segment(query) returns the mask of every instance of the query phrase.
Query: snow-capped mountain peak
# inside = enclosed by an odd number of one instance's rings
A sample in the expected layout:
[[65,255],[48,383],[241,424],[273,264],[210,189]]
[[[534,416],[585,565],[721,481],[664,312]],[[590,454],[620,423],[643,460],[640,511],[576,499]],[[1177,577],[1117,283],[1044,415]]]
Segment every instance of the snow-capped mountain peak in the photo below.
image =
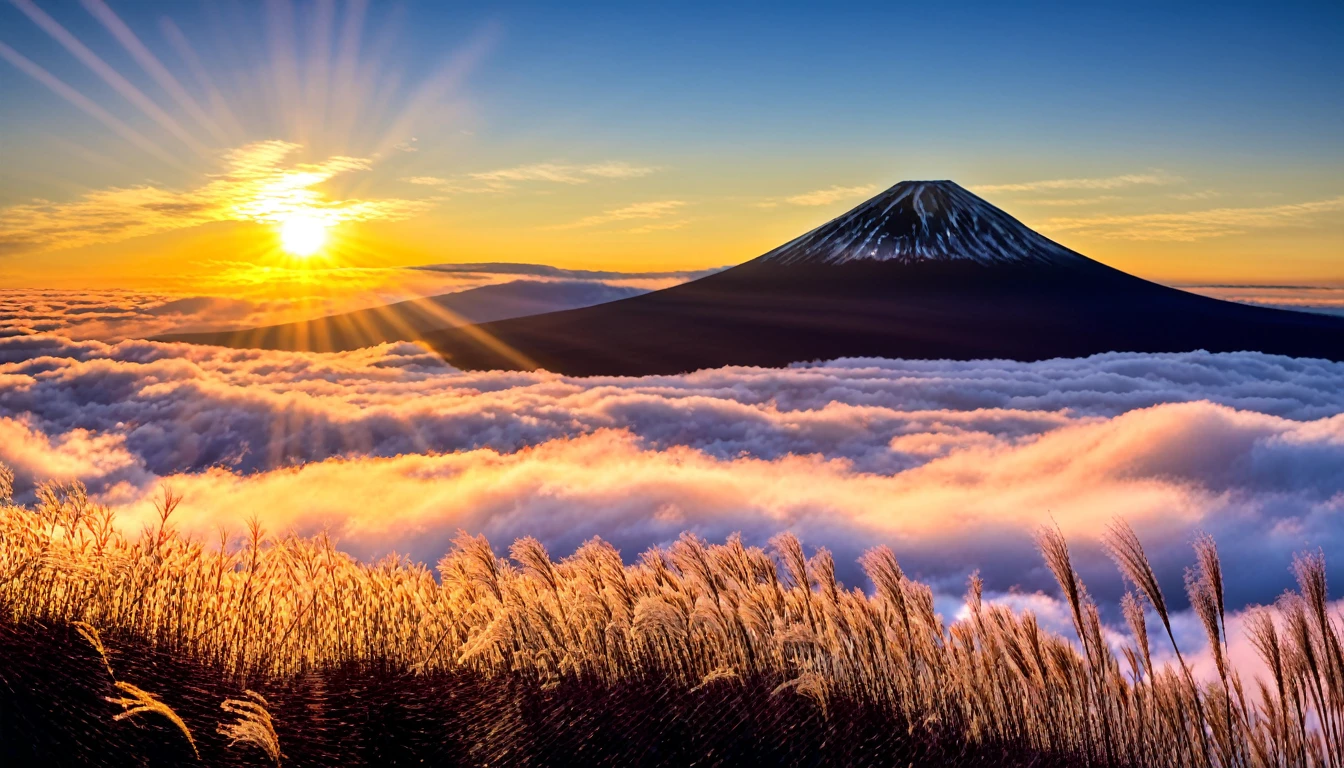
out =
[[969,261],[987,265],[1007,263],[1074,263],[1085,258],[1036,233],[1001,210],[952,181],[902,181],[850,211],[760,257],[757,261],[787,264],[824,263],[835,264],[864,260],[910,263],[933,261]]

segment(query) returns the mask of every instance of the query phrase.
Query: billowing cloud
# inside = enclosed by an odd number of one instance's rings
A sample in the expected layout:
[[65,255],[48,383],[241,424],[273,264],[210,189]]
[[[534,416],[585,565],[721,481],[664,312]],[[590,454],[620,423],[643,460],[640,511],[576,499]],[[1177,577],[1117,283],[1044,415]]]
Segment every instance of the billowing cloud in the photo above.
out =
[[148,336],[197,324],[207,327],[230,327],[273,316],[280,310],[274,302],[211,296],[114,290],[82,291],[44,289],[0,289],[0,335],[17,335],[57,331],[76,338],[97,338],[112,340],[139,335]]
[[1344,196],[1320,200],[1262,207],[1222,208],[1173,213],[1121,214],[1046,219],[1039,228],[1048,233],[1075,233],[1114,239],[1149,241],[1179,241],[1188,242],[1243,233],[1256,229],[1310,226],[1324,216],[1344,212]]
[[980,194],[987,194],[1011,192],[1029,192],[1071,190],[1109,190],[1138,185],[1167,185],[1179,183],[1183,180],[1179,177],[1158,171],[1139,174],[1127,174],[1108,177],[1053,179],[1024,182],[972,186],[972,190]]
[[135,526],[160,478],[188,494],[182,525],[204,532],[258,513],[273,530],[330,528],[355,554],[370,556],[393,550],[433,560],[459,526],[501,540],[535,534],[561,552],[596,534],[631,552],[691,529],[713,539],[737,530],[757,542],[786,527],[834,550],[855,584],[854,555],[878,541],[892,544],[910,571],[955,595],[970,568],[981,568],[993,589],[1051,589],[1030,539],[1037,525],[1056,520],[1075,544],[1077,563],[1100,599],[1115,598],[1120,582],[1097,544],[1106,522],[1123,515],[1137,526],[1175,596],[1195,529],[1215,533],[1229,562],[1284,563],[1284,569],[1229,568],[1228,589],[1234,605],[1267,600],[1287,585],[1290,552],[1310,546],[1344,546],[1344,365],[1257,354],[1114,354],[1038,363],[848,360],[778,369],[726,368],[679,376],[580,379],[541,373],[455,371],[417,345],[402,344],[332,355],[263,352],[132,342],[109,345],[42,335],[0,339],[0,419],[12,439],[0,440],[0,460],[18,465],[21,489],[44,477],[80,477]]
[[298,144],[275,140],[251,143],[223,154],[221,171],[210,175],[201,186],[181,192],[149,185],[94,190],[71,202],[36,201],[0,209],[0,251],[63,248],[115,241],[221,221],[277,222],[297,213],[331,223],[344,221],[397,220],[422,212],[430,204],[426,201],[390,198],[329,200],[317,187],[339,175],[370,169],[371,160],[337,155],[316,163],[291,162],[290,158],[302,148]]

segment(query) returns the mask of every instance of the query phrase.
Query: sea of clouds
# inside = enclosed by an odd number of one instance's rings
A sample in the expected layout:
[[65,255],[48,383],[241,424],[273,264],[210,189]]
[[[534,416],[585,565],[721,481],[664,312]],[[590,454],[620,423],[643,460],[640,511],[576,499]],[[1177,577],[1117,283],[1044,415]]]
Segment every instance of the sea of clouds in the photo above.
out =
[[[304,320],[520,280],[549,282],[557,286],[553,299],[562,308],[592,303],[595,286],[609,289],[606,301],[668,287],[718,271],[707,270],[628,273],[561,269],[540,265],[509,263],[485,263],[376,268],[345,267],[288,269],[222,262],[209,279],[167,278],[161,290],[66,288],[0,288],[0,336],[55,332],[70,338],[115,341],[130,338],[147,338],[172,333],[250,328]],[[574,298],[566,303],[566,292]]]
[[737,530],[755,544],[786,528],[833,550],[847,583],[864,584],[853,558],[876,543],[890,544],[908,571],[950,597],[961,593],[968,572],[978,568],[996,594],[1054,592],[1031,539],[1042,524],[1058,524],[1071,540],[1079,569],[1100,602],[1113,604],[1123,586],[1098,544],[1109,522],[1123,516],[1141,533],[1175,602],[1196,531],[1213,533],[1226,561],[1229,605],[1269,602],[1292,583],[1288,568],[1293,552],[1323,547],[1337,583],[1344,575],[1344,364],[1249,353],[1119,354],[1033,363],[849,359],[777,369],[727,368],[676,376],[583,379],[544,373],[460,372],[409,342],[334,355],[237,350],[135,341],[111,344],[35,334],[0,338],[0,460],[16,470],[21,495],[43,480],[81,480],[136,531],[163,481],[186,495],[178,524],[205,536],[221,525],[237,533],[254,514],[272,531],[331,531],[348,551],[365,558],[395,551],[433,562],[459,528],[487,534],[500,547],[519,535],[536,535],[559,554],[596,535],[630,555],[689,530],[716,541]]

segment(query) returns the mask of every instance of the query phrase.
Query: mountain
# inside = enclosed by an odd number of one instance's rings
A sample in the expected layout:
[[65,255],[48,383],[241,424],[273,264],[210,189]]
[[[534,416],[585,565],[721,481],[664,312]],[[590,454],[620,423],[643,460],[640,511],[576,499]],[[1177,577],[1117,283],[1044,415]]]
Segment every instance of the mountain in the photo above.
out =
[[480,263],[452,263],[420,265],[407,268],[422,271],[442,273],[488,275],[508,274],[549,278],[563,278],[579,280],[604,280],[623,281],[674,280],[679,282],[696,279],[720,271],[724,267],[692,270],[637,272],[601,270],[568,269],[538,264],[503,262],[484,262]]
[[546,369],[572,375],[632,375],[667,374],[728,365],[778,366],[800,361],[860,356],[957,359],[1002,358],[1025,360],[1083,356],[1110,351],[1168,352],[1250,350],[1344,361],[1344,318],[1249,306],[1216,300],[1158,285],[1093,261],[1032,231],[1004,212],[950,181],[909,181],[898,184],[830,222],[745,264],[675,287],[597,306],[432,332],[423,339],[454,365],[468,369]]
[[515,280],[432,297],[415,299],[378,307],[304,321],[250,329],[161,335],[157,340],[233,347],[326,352],[351,350],[397,340],[414,341],[435,330],[592,305],[632,297],[647,291],[627,286],[615,286],[589,280]]

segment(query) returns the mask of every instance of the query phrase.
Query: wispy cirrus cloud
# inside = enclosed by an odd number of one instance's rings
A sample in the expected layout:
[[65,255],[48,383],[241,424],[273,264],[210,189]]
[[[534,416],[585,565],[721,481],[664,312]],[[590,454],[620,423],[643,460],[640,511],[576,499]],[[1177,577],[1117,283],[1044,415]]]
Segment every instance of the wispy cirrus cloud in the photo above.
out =
[[594,227],[616,222],[635,220],[653,220],[665,218],[681,211],[687,203],[680,200],[666,200],[636,203],[584,217],[576,221],[551,227],[553,229],[572,229]]
[[442,192],[455,194],[496,193],[514,189],[520,184],[530,183],[580,185],[598,181],[619,181],[645,177],[659,171],[658,167],[637,165],[620,161],[608,161],[591,164],[576,164],[552,162],[529,164],[487,171],[474,172],[450,177],[423,175],[403,177],[402,181],[415,185],[433,187]]
[[1100,204],[1120,199],[1113,195],[1100,195],[1091,197],[1036,199],[1031,201],[1031,205],[1054,207],[1080,207]]
[[1168,196],[1173,199],[1185,201],[1213,199],[1223,196],[1221,192],[1210,189],[1206,189],[1192,192],[1180,193],[1175,193]]
[[755,206],[763,208],[773,208],[778,206],[782,203],[791,205],[811,207],[829,205],[837,202],[865,197],[876,191],[878,187],[875,183],[864,185],[850,186],[836,185],[804,193],[781,198],[771,198],[758,202]]
[[691,221],[690,219],[681,219],[679,220],[659,223],[655,223],[643,225],[626,230],[629,234],[646,234],[654,232],[675,230],[683,228],[688,225]]
[[272,140],[251,143],[224,153],[221,171],[209,175],[203,185],[182,192],[148,184],[91,191],[76,200],[60,203],[41,200],[0,209],[0,253],[27,250],[45,250],[111,242],[222,221],[278,222],[297,212],[333,223],[345,221],[391,220],[406,218],[427,209],[429,201],[392,198],[330,199],[316,187],[339,175],[371,169],[371,159],[336,155],[315,163],[293,162],[290,158],[303,147],[292,142]]
[[1096,178],[1074,178],[1042,180],[1027,182],[972,186],[972,190],[979,193],[1028,192],[1068,190],[1108,190],[1140,185],[1169,185],[1183,182],[1181,177],[1168,174],[1162,171],[1154,171],[1140,174],[1128,174]]
[[558,163],[542,163],[468,174],[468,179],[493,184],[508,184],[521,182],[536,181],[566,184],[584,184],[598,179],[621,180],[645,177],[657,171],[656,167],[635,165],[624,162],[611,161],[595,164],[581,165]]
[[1243,233],[1249,230],[1309,226],[1323,216],[1344,212],[1344,196],[1321,200],[1262,207],[1234,208],[1230,207],[1174,213],[1159,213],[1052,218],[1041,223],[1040,228],[1050,233],[1076,233],[1112,239],[1147,241],[1179,241],[1188,242]]
[[413,176],[404,178],[401,180],[415,185],[428,186],[441,186],[449,184],[449,180],[440,177],[430,176]]

